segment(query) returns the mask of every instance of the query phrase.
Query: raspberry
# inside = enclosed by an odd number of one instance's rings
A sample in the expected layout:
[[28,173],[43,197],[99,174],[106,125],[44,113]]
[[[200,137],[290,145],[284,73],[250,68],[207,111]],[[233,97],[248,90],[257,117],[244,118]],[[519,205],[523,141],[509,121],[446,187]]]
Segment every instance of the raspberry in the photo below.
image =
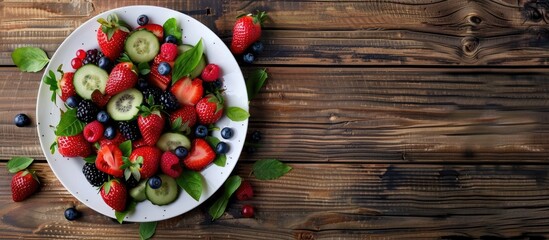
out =
[[250,199],[254,196],[253,191],[251,184],[247,181],[244,180],[236,191],[235,194],[238,200],[242,200],[241,201]]
[[218,65],[214,64],[208,64],[204,69],[201,74],[201,77],[203,81],[208,82],[212,82],[216,81],[219,77],[220,73],[220,69]]
[[162,172],[171,177],[175,178],[179,177],[183,170],[179,162],[179,158],[173,153],[169,151],[162,153],[160,164],[160,167],[162,171]]
[[177,56],[178,52],[178,49],[176,44],[170,43],[165,43],[161,45],[160,54],[160,55],[168,61],[174,61]]
[[103,136],[104,128],[102,124],[98,121],[96,120],[89,123],[84,127],[83,134],[86,140],[91,143],[96,142]]

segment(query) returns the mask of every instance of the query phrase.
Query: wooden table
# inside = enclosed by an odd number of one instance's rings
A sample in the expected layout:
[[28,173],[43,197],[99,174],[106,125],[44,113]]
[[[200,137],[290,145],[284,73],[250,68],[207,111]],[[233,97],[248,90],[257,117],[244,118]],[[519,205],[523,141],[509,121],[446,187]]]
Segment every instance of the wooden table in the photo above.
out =
[[[205,207],[159,223],[156,238],[225,239],[318,239],[336,238],[383,239],[543,239],[549,238],[549,116],[547,112],[549,108],[549,6],[532,4],[526,9],[522,0],[460,1],[407,0],[395,1],[291,1],[169,0],[147,1],[90,1],[74,0],[6,1],[0,2],[0,222],[0,238],[138,238],[138,224],[132,223],[121,225],[81,204],[65,190],[50,170],[40,149],[35,127],[17,128],[13,123],[14,115],[21,112],[35,117],[36,96],[42,73],[22,73],[13,66],[10,55],[16,47],[33,46],[46,50],[50,56],[74,29],[93,16],[108,9],[134,4],[151,4],[184,11],[208,26],[228,43],[231,37],[231,28],[237,15],[258,10],[267,10],[273,20],[266,23],[263,38],[267,49],[254,66],[242,67],[245,72],[258,68],[267,68],[270,75],[267,85],[251,104],[250,130],[260,130],[263,134],[262,145],[255,154],[243,154],[237,166],[236,173],[251,181],[257,195],[248,202],[257,208],[256,217],[251,219],[242,218],[238,214],[243,202],[232,202],[221,219],[211,222]],[[32,166],[42,178],[42,191],[22,203],[12,203],[9,188],[11,176],[4,167],[11,156],[31,156],[39,161]],[[248,176],[253,162],[265,158],[278,158],[294,168],[289,174],[275,181],[260,181]],[[68,222],[63,215],[64,210],[73,204],[85,214],[79,221]]]

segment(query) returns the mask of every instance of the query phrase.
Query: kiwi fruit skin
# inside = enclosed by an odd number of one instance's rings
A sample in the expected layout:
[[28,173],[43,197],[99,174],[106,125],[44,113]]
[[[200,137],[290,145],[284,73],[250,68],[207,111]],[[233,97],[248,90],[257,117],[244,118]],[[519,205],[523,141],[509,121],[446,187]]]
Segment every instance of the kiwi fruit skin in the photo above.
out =
[[139,111],[138,106],[142,105],[143,99],[143,95],[138,89],[131,88],[117,94],[110,99],[107,105],[107,111],[113,120],[120,121],[126,121],[134,119],[138,115]]

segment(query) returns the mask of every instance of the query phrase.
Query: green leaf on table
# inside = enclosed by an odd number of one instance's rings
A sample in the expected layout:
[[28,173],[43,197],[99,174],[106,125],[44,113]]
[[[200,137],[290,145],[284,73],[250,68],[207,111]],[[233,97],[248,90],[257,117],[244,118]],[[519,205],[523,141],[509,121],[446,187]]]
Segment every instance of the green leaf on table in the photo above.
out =
[[128,214],[134,211],[136,207],[137,203],[134,201],[130,201],[127,206],[125,211],[121,212],[115,211],[115,216],[117,220],[121,225],[123,221],[127,214]]
[[223,167],[226,165],[226,154],[218,154],[213,162],[214,164],[218,166]]
[[239,121],[243,121],[249,118],[250,114],[245,110],[239,107],[229,107],[226,113],[227,117],[233,121],[237,122]]
[[203,44],[201,38],[200,41],[192,48],[184,52],[184,53],[177,57],[172,72],[172,84],[173,84],[183,77],[189,75],[196,68],[200,61],[202,57],[203,53]]
[[62,113],[60,121],[56,128],[55,133],[57,136],[73,136],[79,134],[83,129],[85,125],[85,123],[79,120],[76,116],[77,111],[75,107],[74,109],[68,109],[66,112]]
[[288,172],[293,168],[275,159],[265,159],[263,160],[259,160],[254,163],[253,168],[253,173],[257,179],[264,180],[271,180],[276,179],[282,176]]
[[132,151],[132,145],[131,140],[127,140],[125,141],[119,145],[119,147],[125,157],[129,157]]
[[267,78],[268,78],[268,74],[265,69],[256,69],[248,75],[248,77],[246,80],[246,85],[248,96],[248,100],[251,101],[259,92],[264,85]]
[[157,225],[157,224],[156,220],[155,222],[144,222],[140,223],[139,228],[140,239],[143,240],[150,239],[155,233]]
[[34,159],[27,157],[13,157],[8,161],[7,165],[8,171],[11,173],[16,173],[27,168],[34,160]]
[[55,73],[51,70],[50,69],[48,73],[44,78],[44,83],[49,86],[49,88],[52,93],[51,97],[51,101],[54,103],[56,103],[56,96],[59,89],[59,88]]
[[170,18],[163,24],[164,34],[165,36],[170,35],[174,36],[177,40],[178,41],[177,44],[179,45],[182,41],[182,31],[177,22],[175,18]]
[[202,193],[203,187],[203,182],[202,175],[199,173],[194,171],[184,170],[180,176],[176,179],[177,184],[187,192],[191,197],[197,201],[199,201],[200,198]]
[[242,180],[241,179],[238,175],[234,175],[234,176],[229,177],[223,186],[223,193],[214,203],[209,209],[208,212],[212,218],[212,221],[222,216],[225,211],[226,208],[229,200],[233,193],[237,190],[240,185]]
[[139,63],[137,67],[138,69],[139,74],[141,75],[145,75],[149,74],[151,70],[150,71],[150,67],[148,63],[146,62],[141,62],[143,63]]
[[34,47],[21,47],[14,50],[11,55],[12,59],[14,63],[21,71],[28,72],[37,72],[41,70],[48,64],[49,60],[46,54],[42,49]]

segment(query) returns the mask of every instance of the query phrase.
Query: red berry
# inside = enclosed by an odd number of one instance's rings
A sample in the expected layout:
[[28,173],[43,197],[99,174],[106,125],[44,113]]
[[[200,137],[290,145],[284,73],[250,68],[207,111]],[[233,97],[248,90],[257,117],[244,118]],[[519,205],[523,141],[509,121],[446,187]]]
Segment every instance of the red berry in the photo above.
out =
[[86,57],[86,51],[82,49],[79,49],[76,53],[76,57],[82,60],[84,60]]
[[246,218],[250,218],[254,216],[254,208],[250,205],[246,204],[242,206],[242,210],[241,212],[242,216]]
[[35,193],[39,189],[40,185],[37,177],[34,172],[26,169],[16,173],[12,178],[11,185],[12,197],[13,201],[18,202],[22,201]]
[[253,195],[253,190],[251,185],[248,181],[244,180],[236,191],[235,194],[237,199],[243,201],[243,200],[247,200],[252,198],[254,194]]
[[79,69],[82,65],[82,59],[81,59],[77,57],[75,58],[73,58],[71,62],[71,65],[73,69]]
[[91,143],[96,142],[103,136],[104,128],[102,124],[98,121],[96,120],[89,123],[84,127],[83,134],[86,140]]
[[218,65],[214,64],[208,64],[204,69],[201,74],[201,77],[203,81],[208,82],[212,82],[216,81],[219,77],[220,73],[220,69]]
[[170,43],[165,43],[161,45],[160,54],[162,57],[168,61],[173,61],[176,59],[178,52],[178,48],[176,44]]

